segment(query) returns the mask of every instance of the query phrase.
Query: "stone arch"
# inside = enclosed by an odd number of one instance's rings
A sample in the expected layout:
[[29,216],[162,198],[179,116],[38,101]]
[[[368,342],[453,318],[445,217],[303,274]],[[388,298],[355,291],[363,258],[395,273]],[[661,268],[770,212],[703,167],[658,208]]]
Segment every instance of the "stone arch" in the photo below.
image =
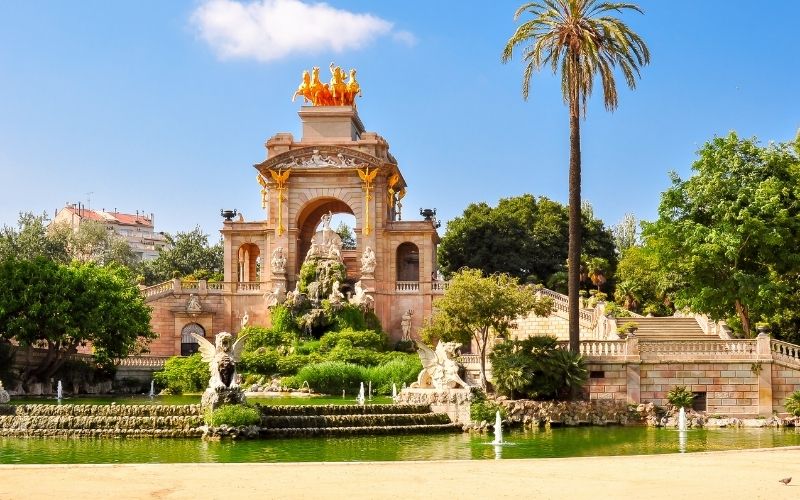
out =
[[181,356],[188,356],[195,353],[199,350],[199,344],[197,340],[189,334],[194,333],[203,337],[205,337],[205,329],[200,324],[192,322],[185,324],[181,331]]
[[258,273],[260,258],[260,250],[257,244],[251,243],[244,243],[239,248],[237,254],[237,281],[242,282],[250,282],[259,281]]
[[311,241],[314,236],[317,227],[323,215],[329,212],[336,214],[346,213],[355,216],[358,224],[358,216],[350,206],[346,202],[334,197],[321,197],[308,201],[302,209],[298,211],[297,222],[297,248],[296,271],[299,272],[299,269],[310,247]]
[[404,242],[397,247],[396,252],[396,281],[411,281],[416,282],[420,281],[420,268],[419,249],[416,244],[409,242]]

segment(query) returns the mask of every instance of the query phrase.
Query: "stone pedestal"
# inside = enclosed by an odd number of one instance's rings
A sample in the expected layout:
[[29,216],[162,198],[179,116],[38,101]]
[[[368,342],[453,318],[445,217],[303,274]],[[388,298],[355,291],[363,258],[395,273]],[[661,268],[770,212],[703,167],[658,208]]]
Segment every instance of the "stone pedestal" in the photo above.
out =
[[209,408],[213,410],[223,405],[232,404],[242,404],[246,402],[243,390],[238,386],[234,387],[228,388],[221,387],[216,389],[210,388],[206,389],[202,396],[201,405],[204,410]]
[[334,140],[340,140],[357,141],[365,131],[364,126],[357,114],[355,107],[351,106],[303,106],[299,112],[303,127],[303,133],[302,142],[324,142]]
[[398,395],[394,402],[401,404],[425,404],[430,405],[432,411],[436,413],[446,413],[454,423],[467,424],[471,422],[470,413],[470,408],[473,397],[470,389],[445,389],[441,390],[426,388],[405,388]]

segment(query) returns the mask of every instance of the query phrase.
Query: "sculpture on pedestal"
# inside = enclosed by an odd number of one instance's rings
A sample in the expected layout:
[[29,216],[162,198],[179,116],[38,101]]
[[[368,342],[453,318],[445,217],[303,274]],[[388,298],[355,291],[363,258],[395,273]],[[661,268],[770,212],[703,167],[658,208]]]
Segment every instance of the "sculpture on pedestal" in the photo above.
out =
[[284,255],[284,251],[283,247],[279,247],[273,250],[271,261],[271,269],[274,274],[285,274],[286,270],[285,269],[287,260]]
[[401,325],[402,335],[401,342],[411,342],[411,331],[413,310],[407,310],[403,315],[401,319]]
[[459,373],[462,369],[460,365],[456,360],[461,344],[454,342],[438,342],[435,352],[422,342],[416,341],[418,351],[423,367],[416,382],[411,385],[412,388],[429,388],[441,390],[446,389],[460,388],[469,389],[469,385],[462,379]]
[[375,254],[371,247],[367,246],[364,250],[361,259],[361,271],[362,275],[373,275],[376,265],[376,259]]
[[242,335],[234,343],[232,334],[226,332],[219,332],[215,338],[215,345],[203,337],[191,332],[192,337],[198,342],[202,360],[209,363],[210,373],[209,385],[202,397],[202,406],[215,408],[223,404],[236,404],[244,402],[244,395],[242,390],[235,382],[236,371],[235,366],[240,358],[246,335]]

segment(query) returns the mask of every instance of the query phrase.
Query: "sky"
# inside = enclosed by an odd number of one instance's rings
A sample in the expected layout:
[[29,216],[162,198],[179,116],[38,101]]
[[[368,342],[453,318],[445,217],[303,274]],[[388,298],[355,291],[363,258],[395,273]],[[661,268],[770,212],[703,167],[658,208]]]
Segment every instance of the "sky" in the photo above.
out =
[[[127,0],[38,1],[8,0],[0,3],[0,225],[15,225],[20,211],[52,214],[68,202],[81,202],[93,209],[154,213],[156,230],[174,233],[199,227],[214,239],[221,227],[220,208],[236,208],[249,220],[264,219],[253,165],[265,159],[264,141],[280,131],[300,137],[299,102],[290,102],[303,70],[335,62],[346,69],[356,68],[363,93],[357,104],[365,128],[386,138],[408,184],[403,220],[419,219],[419,208],[436,208],[443,227],[474,201],[495,204],[502,198],[530,193],[566,203],[569,142],[568,113],[561,96],[559,81],[548,72],[534,74],[529,101],[521,99],[523,64],[519,57],[502,65],[501,51],[518,24],[512,17],[521,1],[402,1],[333,0],[324,4],[303,0]],[[628,213],[649,221],[656,217],[661,192],[668,187],[670,170],[686,178],[701,144],[731,131],[766,142],[791,140],[800,128],[800,70],[796,21],[800,16],[800,2],[793,0],[746,1],[742,0],[638,0],[645,14],[627,14],[622,17],[647,42],[652,56],[633,92],[620,81],[619,108],[607,113],[597,89],[582,123],[583,197],[610,227]]]

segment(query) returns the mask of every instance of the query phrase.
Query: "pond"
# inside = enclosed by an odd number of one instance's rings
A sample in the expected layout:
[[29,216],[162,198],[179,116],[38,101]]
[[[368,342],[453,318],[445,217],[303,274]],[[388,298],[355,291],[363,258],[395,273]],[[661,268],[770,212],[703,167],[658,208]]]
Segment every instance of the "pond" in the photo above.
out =
[[793,429],[725,429],[691,430],[682,435],[676,430],[639,427],[578,427],[506,432],[505,440],[512,444],[491,446],[492,435],[460,434],[264,440],[229,442],[207,442],[197,439],[82,439],[56,438],[0,438],[0,464],[92,463],[265,462],[326,462],[428,460],[473,460],[655,454],[685,452],[715,451],[800,445],[800,432]]

